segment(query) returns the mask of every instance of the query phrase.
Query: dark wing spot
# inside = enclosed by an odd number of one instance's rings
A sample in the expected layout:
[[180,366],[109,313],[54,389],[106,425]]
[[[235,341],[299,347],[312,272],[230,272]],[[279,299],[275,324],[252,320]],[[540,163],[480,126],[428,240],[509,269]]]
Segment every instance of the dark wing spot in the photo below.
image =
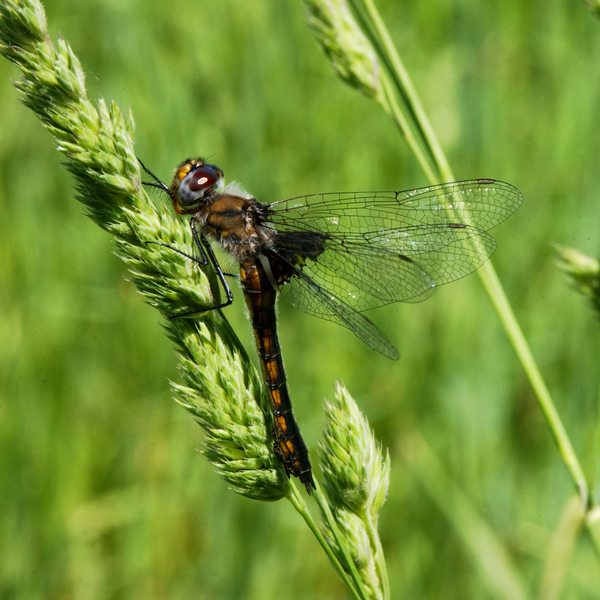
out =
[[316,260],[319,255],[323,253],[326,247],[326,241],[330,235],[321,232],[301,231],[291,231],[289,232],[277,232],[273,243],[273,247],[276,252],[293,264],[303,264],[306,259]]

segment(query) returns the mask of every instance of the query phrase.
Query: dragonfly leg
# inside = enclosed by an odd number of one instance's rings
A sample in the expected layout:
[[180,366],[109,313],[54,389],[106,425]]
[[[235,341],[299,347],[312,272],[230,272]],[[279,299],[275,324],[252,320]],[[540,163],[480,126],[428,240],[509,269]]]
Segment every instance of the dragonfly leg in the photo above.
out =
[[[212,255],[211,261],[215,267],[217,274],[221,274],[225,276],[234,277],[237,275],[222,271],[222,270],[216,258],[208,241],[203,236],[199,235],[195,227],[193,218],[190,222],[193,238],[202,255],[203,259],[207,261],[204,265],[209,264],[203,247],[206,247]],[[223,280],[222,282],[226,293],[228,288]]]
[[[219,263],[210,244],[204,235],[198,233],[194,224],[194,218],[192,217],[190,224],[193,237],[196,244],[205,262],[199,263],[206,265],[210,261],[215,269],[217,275],[226,294],[227,299],[225,302],[201,309],[174,314],[169,316],[169,320],[188,316],[222,308],[229,306],[233,301],[233,294],[225,278],[225,274],[221,268]],[[198,259],[194,259],[198,264]],[[177,250],[182,254],[187,255]]]
[[155,182],[147,182],[141,181],[142,185],[149,187],[154,187],[162,190],[166,192],[171,198],[173,201],[173,194],[169,187],[156,176],[144,165],[142,161],[138,157],[138,161],[142,167],[145,172],[153,178]]
[[188,254],[171,245],[160,242],[154,242],[150,241],[146,244],[151,244],[160,246],[165,247],[185,257],[202,266],[208,266],[208,259],[203,249],[200,248],[201,253],[201,257],[200,259],[194,256]]

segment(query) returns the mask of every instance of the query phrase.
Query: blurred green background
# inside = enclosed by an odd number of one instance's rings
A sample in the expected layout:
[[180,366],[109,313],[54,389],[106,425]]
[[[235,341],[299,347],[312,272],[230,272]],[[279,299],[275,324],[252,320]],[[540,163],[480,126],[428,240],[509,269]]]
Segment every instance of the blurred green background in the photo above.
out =
[[[0,62],[0,572],[0,599],[349,598],[318,544],[288,503],[262,504],[233,495],[198,451],[202,433],[189,414],[173,402],[168,380],[178,380],[174,353],[162,332],[158,313],[140,301],[107,235],[85,218],[51,139],[8,83],[17,71],[5,61]],[[379,524],[394,598],[514,598],[496,583],[491,548],[469,536],[482,518],[511,556],[513,573],[531,598],[537,596],[549,541],[573,488],[527,382],[476,275],[443,288],[422,305],[395,305],[369,314],[401,351],[398,364],[378,355],[345,330],[280,304],[281,341],[296,415],[315,459],[324,397],[331,397],[336,378],[344,381],[392,458],[392,481]],[[555,266],[551,241],[573,246],[593,255],[599,254],[600,190],[600,22],[579,1],[378,1],[379,6],[458,178],[489,177],[507,180],[522,190],[526,203],[494,233],[499,247],[493,260],[588,477],[596,481],[595,431],[598,392],[599,326],[584,300],[576,295]],[[265,202],[310,192],[410,188],[428,183],[381,110],[338,81],[306,29],[300,1],[176,0],[49,0],[45,3],[52,39],[63,35],[83,62],[90,98],[105,97],[132,109],[136,122],[136,153],[164,180],[186,156],[204,155]],[[586,535],[577,542],[561,598],[600,598],[600,568]],[[225,313],[253,356],[252,336],[238,287],[236,301]],[[430,466],[428,451],[436,454],[454,488],[446,487]],[[476,512],[457,511],[451,489],[461,490]]]

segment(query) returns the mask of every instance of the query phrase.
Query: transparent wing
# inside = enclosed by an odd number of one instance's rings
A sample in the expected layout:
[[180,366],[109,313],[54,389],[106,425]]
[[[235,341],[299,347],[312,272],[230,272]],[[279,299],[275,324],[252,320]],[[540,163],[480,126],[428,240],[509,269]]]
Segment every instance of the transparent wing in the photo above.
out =
[[[298,236],[311,234],[321,237],[321,252],[312,258],[303,257],[302,273],[333,297],[360,311],[399,301],[417,302],[427,299],[437,286],[459,279],[479,268],[493,253],[496,246],[495,241],[486,231],[499,223],[517,209],[523,199],[520,192],[508,184],[489,180],[474,180],[403,192],[384,192],[319,194],[282,201],[268,206],[268,220],[276,229],[273,249],[276,254],[298,254]],[[317,313],[304,307],[303,295],[297,292],[295,306],[312,314]],[[296,286],[293,278],[286,287]]]
[[522,203],[522,194],[508,183],[481,179],[446,184],[408,191],[328,193],[293,198],[265,206],[265,226],[273,229],[270,236],[272,253],[293,267],[293,275],[281,286],[281,293],[291,304],[308,313],[344,325],[373,348],[392,358],[397,357],[396,350],[374,325],[359,312],[397,301],[419,302],[428,298],[437,286],[454,281],[476,270],[493,254],[497,243],[487,232],[510,216]]
[[295,268],[296,276],[287,284],[280,288],[281,294],[291,304],[309,314],[334,322],[347,328],[374,350],[378,351],[394,360],[400,358],[397,350],[373,323],[355,309],[329,293],[301,271]]
[[266,206],[270,221],[279,229],[322,231],[333,234],[350,232],[373,233],[393,232],[411,225],[435,225],[459,223],[485,231],[492,229],[513,213],[522,204],[522,193],[510,184],[488,179],[479,179],[445,184],[412,190],[399,191],[323,193],[287,199]]

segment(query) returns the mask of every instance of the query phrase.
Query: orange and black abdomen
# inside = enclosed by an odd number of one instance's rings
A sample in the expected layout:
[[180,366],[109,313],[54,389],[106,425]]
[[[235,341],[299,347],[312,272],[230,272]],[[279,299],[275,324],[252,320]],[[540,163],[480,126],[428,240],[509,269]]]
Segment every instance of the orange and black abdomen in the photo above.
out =
[[277,293],[258,257],[241,262],[240,268],[241,284],[249,310],[264,378],[269,395],[274,419],[273,432],[275,452],[284,464],[287,473],[297,477],[305,484],[308,494],[314,486],[308,452],[293,414],[277,335],[275,305]]

